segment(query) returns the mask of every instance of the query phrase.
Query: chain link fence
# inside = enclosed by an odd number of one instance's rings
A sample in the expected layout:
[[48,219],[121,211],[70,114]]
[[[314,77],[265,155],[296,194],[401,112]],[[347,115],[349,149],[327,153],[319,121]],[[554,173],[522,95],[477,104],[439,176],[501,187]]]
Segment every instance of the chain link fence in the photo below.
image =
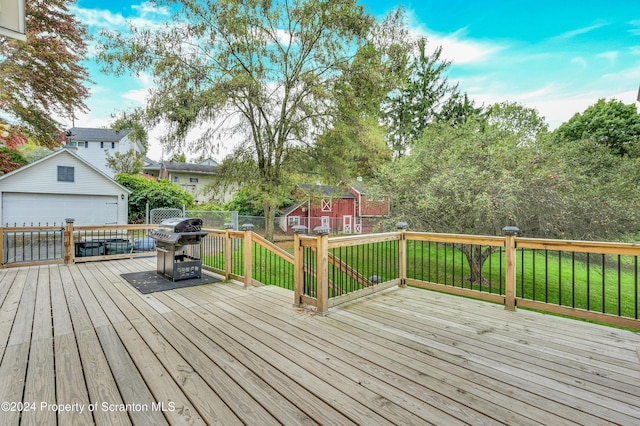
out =
[[190,217],[203,219],[203,227],[213,229],[224,229],[226,224],[231,223],[234,230],[239,230],[239,219],[238,212],[234,211],[212,211],[190,210],[175,208],[157,208],[150,211],[147,223],[152,224],[158,224],[166,219],[180,217]]

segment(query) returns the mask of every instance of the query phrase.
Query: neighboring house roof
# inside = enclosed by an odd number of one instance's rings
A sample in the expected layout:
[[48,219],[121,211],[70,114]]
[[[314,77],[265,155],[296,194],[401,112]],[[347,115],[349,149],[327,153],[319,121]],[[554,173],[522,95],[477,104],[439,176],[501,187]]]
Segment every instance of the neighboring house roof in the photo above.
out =
[[208,158],[199,162],[198,164],[205,165],[218,166],[219,164],[214,160],[210,158]]
[[82,141],[100,141],[109,142],[114,141],[114,142],[122,140],[126,136],[133,130],[129,129],[118,131],[110,129],[90,128],[74,127],[70,129],[72,139]]
[[169,172],[186,172],[191,173],[212,174],[216,173],[217,166],[199,164],[176,162],[163,162],[162,167]]
[[113,184],[121,188],[121,190],[131,195],[131,191],[114,180],[109,176],[81,157],[73,151],[65,148],[61,148],[46,156],[36,161],[13,171],[0,176],[0,182],[9,179],[13,176],[31,168],[43,162],[52,160],[58,156],[66,155],[70,155],[109,181]]
[[158,170],[160,170],[161,167],[161,163],[155,161],[146,156],[144,156],[143,160],[144,162],[143,169]]
[[347,198],[354,199],[355,197],[353,194],[344,189],[344,187],[340,186],[314,185],[310,184],[302,184],[298,186],[308,195],[313,196],[319,196],[337,198]]

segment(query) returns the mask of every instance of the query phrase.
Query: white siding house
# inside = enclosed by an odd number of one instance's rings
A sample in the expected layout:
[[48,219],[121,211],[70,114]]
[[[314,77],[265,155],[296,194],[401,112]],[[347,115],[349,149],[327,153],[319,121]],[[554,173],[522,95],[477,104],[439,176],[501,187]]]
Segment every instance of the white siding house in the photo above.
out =
[[65,218],[74,218],[76,225],[126,224],[128,215],[128,197],[131,192],[72,151],[65,149],[61,149],[41,159],[0,177],[0,226],[55,226],[64,224]]
[[131,140],[128,136],[130,130],[117,131],[108,129],[74,127],[69,130],[67,148],[74,149],[77,154],[91,164],[110,177],[115,175],[114,171],[108,168],[106,161],[107,155],[113,156],[117,152],[123,155],[132,149],[138,153],[142,153],[143,147],[138,143]]

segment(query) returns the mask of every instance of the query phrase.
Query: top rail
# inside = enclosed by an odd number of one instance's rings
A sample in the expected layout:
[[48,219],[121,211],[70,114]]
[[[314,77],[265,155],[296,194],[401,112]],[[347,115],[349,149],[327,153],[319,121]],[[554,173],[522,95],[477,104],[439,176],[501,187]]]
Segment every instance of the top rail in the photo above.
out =
[[640,244],[626,243],[599,242],[589,241],[563,240],[538,239],[529,238],[517,238],[517,248],[522,249],[536,249],[575,252],[587,253],[608,254],[636,256],[640,256]]

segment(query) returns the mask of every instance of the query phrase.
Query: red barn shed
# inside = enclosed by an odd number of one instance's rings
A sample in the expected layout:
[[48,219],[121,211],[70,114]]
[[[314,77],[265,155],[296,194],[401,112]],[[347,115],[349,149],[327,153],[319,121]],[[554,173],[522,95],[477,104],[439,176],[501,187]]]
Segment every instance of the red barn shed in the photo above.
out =
[[280,218],[280,227],[284,232],[293,233],[292,227],[296,225],[304,225],[310,231],[319,226],[328,226],[332,233],[365,233],[374,232],[381,219],[389,213],[389,196],[385,195],[374,198],[366,196],[366,187],[360,179],[353,185],[342,184],[334,186],[304,184],[299,186],[295,198],[301,200],[288,208]]

